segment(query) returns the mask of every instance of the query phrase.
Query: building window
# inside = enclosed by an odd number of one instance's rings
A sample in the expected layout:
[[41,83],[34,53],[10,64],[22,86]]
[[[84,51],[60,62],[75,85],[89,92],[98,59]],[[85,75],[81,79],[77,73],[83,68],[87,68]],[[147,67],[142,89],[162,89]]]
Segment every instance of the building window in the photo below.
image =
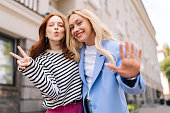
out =
[[108,14],[111,14],[111,12],[109,8],[109,0],[105,0],[105,9]]
[[127,11],[128,10],[127,5],[127,0],[123,0],[123,3],[125,11]]
[[116,12],[116,20],[119,21],[120,21],[120,15],[118,9]]
[[5,35],[0,34],[0,84],[9,85],[13,85],[14,83],[14,72],[13,68],[14,70],[13,60],[12,56],[10,56],[9,52],[13,51],[14,40],[13,40],[9,38]]
[[38,9],[38,0],[14,0],[22,4],[30,9],[34,11],[37,11]]
[[128,35],[128,24],[129,23],[125,22],[125,31]]
[[96,9],[100,9],[101,8],[100,4],[100,0],[88,0]]

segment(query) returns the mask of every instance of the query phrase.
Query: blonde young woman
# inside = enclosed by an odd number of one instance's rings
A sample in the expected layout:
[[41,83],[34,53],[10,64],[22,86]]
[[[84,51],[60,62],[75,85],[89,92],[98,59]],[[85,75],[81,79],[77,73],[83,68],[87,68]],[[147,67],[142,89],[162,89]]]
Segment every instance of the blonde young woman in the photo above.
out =
[[135,58],[134,45],[135,44],[131,43],[131,53],[130,51],[128,42],[125,42],[125,50],[123,44],[115,40],[107,29],[93,13],[87,10],[84,9],[80,10],[71,11],[73,12],[66,17],[67,33],[66,42],[70,51],[75,54],[74,60],[79,61],[79,70],[81,78],[83,82],[83,102],[84,108],[86,113],[129,113],[127,108],[126,99],[124,93],[125,92],[129,94],[138,94],[143,93],[145,89],[145,85],[144,81],[140,72],[140,68],[141,50],[139,50],[137,59]]
[[32,47],[30,51],[30,55],[29,56],[24,52],[20,46],[18,46],[19,51],[20,51],[23,56],[24,57],[21,57],[11,52],[10,54],[17,59],[18,59],[17,62],[21,71],[23,75],[27,76],[30,80],[41,93],[44,100],[43,102],[43,106],[46,110],[47,109],[46,113],[84,113],[82,103],[82,82],[80,78],[78,67],[78,64],[72,59],[73,55],[69,52],[66,46],[65,27],[65,20],[61,15],[55,14],[48,14],[50,15],[46,16],[41,25],[39,29],[39,39]]

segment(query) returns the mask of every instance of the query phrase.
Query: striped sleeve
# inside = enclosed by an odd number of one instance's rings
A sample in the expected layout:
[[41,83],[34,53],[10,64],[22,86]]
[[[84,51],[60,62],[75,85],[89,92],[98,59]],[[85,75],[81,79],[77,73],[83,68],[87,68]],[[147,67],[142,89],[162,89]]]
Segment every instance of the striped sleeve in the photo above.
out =
[[54,98],[52,99],[57,100],[58,96],[60,93],[61,92],[57,85],[56,81],[50,78],[49,76],[53,76],[54,75],[49,75],[52,73],[47,73],[48,69],[43,65],[41,65],[41,62],[49,62],[45,59],[41,58],[38,57],[34,62],[33,58],[31,62],[26,68],[27,69],[22,70],[18,70],[21,71],[23,75],[27,76],[34,85],[42,94],[48,96],[46,97]]

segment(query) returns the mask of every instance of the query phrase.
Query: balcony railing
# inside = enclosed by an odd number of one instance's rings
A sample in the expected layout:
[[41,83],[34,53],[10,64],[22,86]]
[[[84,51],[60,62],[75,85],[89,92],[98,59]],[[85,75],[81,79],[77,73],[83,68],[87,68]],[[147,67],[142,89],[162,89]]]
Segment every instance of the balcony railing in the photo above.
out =
[[17,2],[21,4],[35,12],[39,11],[38,10],[38,0],[14,0]]
[[61,12],[56,9],[52,6],[50,5],[48,6],[48,10],[45,12],[41,13],[40,9],[38,8],[40,8],[39,5],[39,0],[13,0],[15,1],[26,7],[40,15],[44,17],[47,15],[52,13],[53,14],[60,14],[65,17],[65,15]]
[[48,13],[51,14],[59,14],[65,17],[65,15],[61,12],[56,9],[52,6],[50,5],[48,9]]

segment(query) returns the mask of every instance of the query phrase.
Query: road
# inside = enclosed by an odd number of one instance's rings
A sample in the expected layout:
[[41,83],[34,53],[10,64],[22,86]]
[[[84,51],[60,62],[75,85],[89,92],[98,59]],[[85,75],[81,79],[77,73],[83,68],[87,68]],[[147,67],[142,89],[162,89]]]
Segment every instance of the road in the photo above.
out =
[[140,109],[139,113],[170,113],[170,106],[164,105],[155,104],[153,105],[143,105]]

